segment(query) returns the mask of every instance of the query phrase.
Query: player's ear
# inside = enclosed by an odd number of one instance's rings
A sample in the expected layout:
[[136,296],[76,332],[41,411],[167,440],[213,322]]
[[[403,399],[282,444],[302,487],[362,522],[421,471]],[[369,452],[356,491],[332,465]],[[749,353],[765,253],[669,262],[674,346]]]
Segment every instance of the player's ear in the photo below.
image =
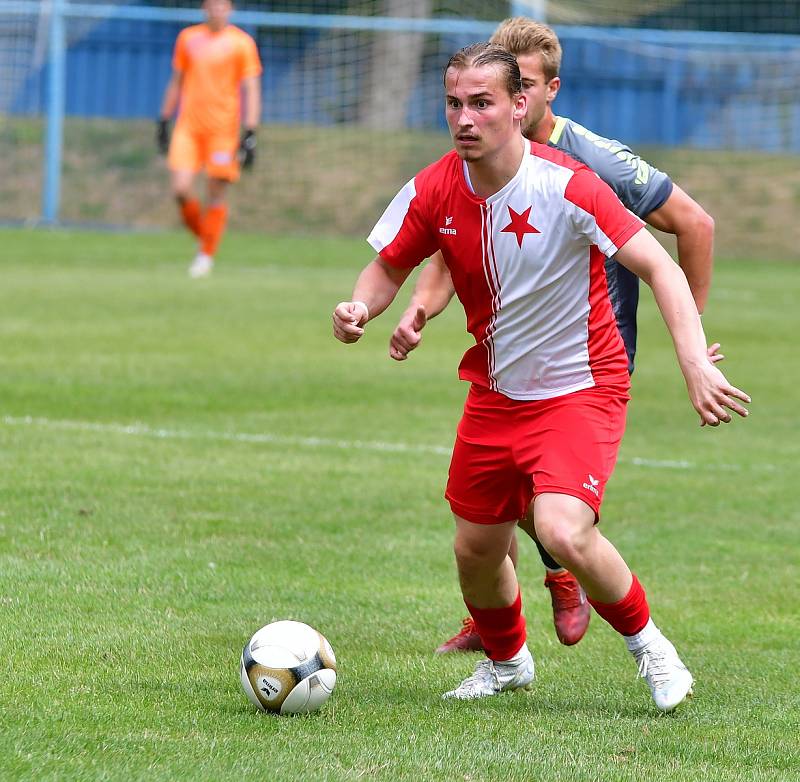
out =
[[524,93],[520,93],[514,97],[514,108],[513,117],[515,121],[520,121],[526,116],[528,105],[527,97]]
[[560,88],[560,77],[556,76],[549,81],[546,86],[546,102],[549,103],[553,102],[557,96],[558,92]]

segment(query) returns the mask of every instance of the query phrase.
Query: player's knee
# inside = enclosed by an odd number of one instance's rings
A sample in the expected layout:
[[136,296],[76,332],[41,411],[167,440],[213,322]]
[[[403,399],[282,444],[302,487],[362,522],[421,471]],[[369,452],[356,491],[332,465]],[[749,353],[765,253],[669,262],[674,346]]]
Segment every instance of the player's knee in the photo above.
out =
[[478,572],[484,569],[497,567],[507,554],[507,546],[505,551],[501,551],[499,547],[486,545],[476,538],[457,536],[454,542],[454,552],[459,571],[469,573]]
[[454,542],[453,549],[455,557],[459,570],[464,570],[471,571],[477,568],[481,558],[479,553],[469,542],[457,537]]
[[227,193],[229,182],[218,178],[211,178],[208,183],[208,196],[207,201],[210,206],[220,206],[225,204],[227,197]]
[[541,512],[537,509],[535,524],[536,536],[544,548],[557,560],[565,564],[577,561],[582,561],[590,544],[590,538],[593,528],[584,523],[583,519],[574,518],[568,513],[560,512],[556,509],[551,512]]
[[556,519],[542,519],[541,521],[537,520],[536,533],[538,539],[542,546],[554,557],[560,561],[566,559],[573,548],[573,543],[572,536],[569,530],[561,526]]

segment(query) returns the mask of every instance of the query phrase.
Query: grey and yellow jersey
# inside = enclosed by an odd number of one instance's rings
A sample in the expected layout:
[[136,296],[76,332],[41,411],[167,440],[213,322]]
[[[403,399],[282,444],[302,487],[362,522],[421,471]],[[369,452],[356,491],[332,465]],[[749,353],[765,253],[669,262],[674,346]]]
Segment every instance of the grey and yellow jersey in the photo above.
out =
[[[556,123],[547,143],[587,165],[610,186],[620,200],[629,210],[642,219],[663,205],[672,193],[673,183],[668,176],[637,155],[627,146],[618,141],[599,136],[568,118],[556,116]],[[636,314],[639,296],[638,277],[609,257],[606,262],[609,295],[628,356],[629,371],[633,371],[637,337]]]
[[633,213],[643,219],[651,212],[663,205],[670,196],[673,186],[671,179],[665,174],[634,153],[629,147],[616,140],[608,139],[594,133],[568,118],[556,116],[556,123],[547,143],[584,163],[597,173],[614,191],[622,203]]

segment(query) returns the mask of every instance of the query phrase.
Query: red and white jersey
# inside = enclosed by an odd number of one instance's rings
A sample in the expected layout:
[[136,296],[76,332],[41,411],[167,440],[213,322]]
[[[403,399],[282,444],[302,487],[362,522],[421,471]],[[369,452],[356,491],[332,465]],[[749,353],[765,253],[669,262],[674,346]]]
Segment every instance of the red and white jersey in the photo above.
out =
[[476,196],[468,183],[466,166],[453,150],[418,174],[395,197],[367,239],[385,262],[400,268],[412,268],[441,249],[467,317],[467,329],[477,342],[464,354],[458,376],[519,400],[547,399],[597,385],[628,386],[627,359],[608,296],[604,262],[644,226],[641,221],[625,209],[613,192],[593,171],[558,150],[529,141],[518,172],[502,189],[485,200]]

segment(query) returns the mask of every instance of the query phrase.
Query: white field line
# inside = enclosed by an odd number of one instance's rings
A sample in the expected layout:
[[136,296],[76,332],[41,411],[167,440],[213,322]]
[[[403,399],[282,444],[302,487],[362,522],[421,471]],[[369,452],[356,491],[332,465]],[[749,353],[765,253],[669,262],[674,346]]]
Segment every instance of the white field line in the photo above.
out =
[[[294,448],[330,448],[354,451],[364,451],[430,454],[450,457],[451,447],[409,443],[335,439],[311,437],[297,437],[260,433],[224,432],[209,430],[188,430],[155,428],[142,423],[126,424],[68,420],[56,420],[43,417],[21,416],[3,416],[0,420],[5,426],[14,427],[28,426],[54,430],[105,433],[168,440],[193,440],[224,441],[276,445]],[[684,460],[661,460],[637,457],[618,460],[639,467],[667,470],[689,470],[698,467],[696,463]],[[733,464],[706,464],[707,469],[741,471],[741,466]],[[774,469],[773,465],[760,464],[761,469]]]
[[324,447],[351,450],[364,450],[390,452],[426,453],[449,456],[452,449],[439,446],[374,441],[340,440],[326,438],[281,436],[267,433],[251,433],[181,430],[154,428],[142,423],[129,424],[100,423],[84,421],[56,420],[39,417],[24,416],[20,417],[4,416],[1,421],[7,426],[34,426],[47,429],[67,430],[127,435],[160,439],[225,441],[268,444],[302,448],[317,448]]

